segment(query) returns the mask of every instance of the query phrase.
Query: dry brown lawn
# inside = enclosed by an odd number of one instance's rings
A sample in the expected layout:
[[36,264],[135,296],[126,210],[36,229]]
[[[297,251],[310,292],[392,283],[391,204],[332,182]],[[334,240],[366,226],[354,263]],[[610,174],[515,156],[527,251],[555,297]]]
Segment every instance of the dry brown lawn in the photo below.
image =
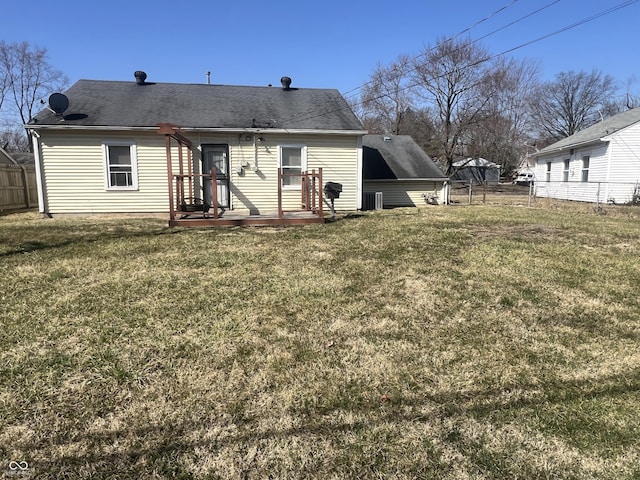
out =
[[[591,206],[537,202],[530,209],[520,203],[402,209],[343,216],[331,224],[290,228],[172,229],[162,219],[110,218],[42,219],[32,213],[0,217],[0,475],[9,478],[218,478],[631,479],[640,477],[640,350],[638,346],[640,323],[640,210],[612,206],[597,214]],[[27,462],[28,470],[17,470],[14,462]]]

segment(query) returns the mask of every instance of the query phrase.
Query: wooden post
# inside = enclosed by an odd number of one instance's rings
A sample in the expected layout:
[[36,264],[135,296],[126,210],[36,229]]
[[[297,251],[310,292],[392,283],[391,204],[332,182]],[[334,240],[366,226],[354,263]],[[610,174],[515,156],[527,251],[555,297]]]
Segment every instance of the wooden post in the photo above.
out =
[[277,187],[278,201],[278,218],[281,219],[283,218],[282,201],[282,169],[280,166],[278,169],[278,183]]
[[168,183],[170,218],[171,221],[175,220],[175,215],[173,183],[172,163],[171,158],[171,137],[167,134],[165,134],[165,140],[167,160]]
[[307,176],[306,172],[301,172],[301,205],[302,209],[307,210],[308,208],[308,201],[306,193]]
[[319,205],[318,214],[319,218],[324,216],[323,211],[323,200],[322,195],[323,189],[322,184],[323,186],[322,173],[322,168],[319,168],[318,177],[318,181],[319,187],[318,185]]
[[211,189],[213,208],[213,212],[214,219],[218,219],[218,204],[217,191],[217,187],[216,168],[212,166],[211,173]]
[[314,168],[312,171],[311,182],[312,180],[311,189],[311,209],[314,213],[316,210],[316,194],[317,196],[316,183],[317,178],[316,173]]
[[23,165],[21,165],[22,175],[23,179],[24,199],[24,203],[25,201],[26,208],[31,208],[31,202],[29,188],[30,188],[29,183],[27,171],[26,167]]

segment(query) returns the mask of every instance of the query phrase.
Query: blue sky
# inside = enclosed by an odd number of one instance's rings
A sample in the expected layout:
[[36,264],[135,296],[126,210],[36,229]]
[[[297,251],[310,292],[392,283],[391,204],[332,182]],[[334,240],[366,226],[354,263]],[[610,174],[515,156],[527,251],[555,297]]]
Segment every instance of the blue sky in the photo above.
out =
[[[555,0],[509,0],[414,0],[410,1],[348,0],[299,1],[263,0],[154,1],[140,0],[79,1],[73,0],[32,0],[27,3],[9,0],[2,8],[3,18],[0,39],[6,42],[25,41],[47,49],[50,63],[67,75],[72,83],[80,79],[132,80],[134,70],[146,70],[150,82],[206,83],[206,72],[211,71],[211,83],[246,85],[277,85],[282,75],[293,77],[293,87],[337,88],[343,93],[350,92],[366,82],[378,63],[388,64],[401,54],[415,55],[440,38],[453,36],[489,17],[465,34],[475,40],[551,3],[542,11],[481,41],[493,53],[500,53],[549,34],[625,2],[621,0]],[[640,92],[640,1],[601,18],[512,52],[509,56],[537,60],[545,80],[561,71],[598,69],[613,76],[623,85],[637,76],[631,91]]]

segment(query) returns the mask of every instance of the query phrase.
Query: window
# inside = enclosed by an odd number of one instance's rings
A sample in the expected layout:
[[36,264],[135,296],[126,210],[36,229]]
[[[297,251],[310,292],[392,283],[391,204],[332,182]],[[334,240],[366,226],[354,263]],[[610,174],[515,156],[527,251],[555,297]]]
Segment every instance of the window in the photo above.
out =
[[136,155],[135,145],[131,143],[116,142],[104,143],[104,150],[106,170],[106,179],[105,184],[107,190],[133,190],[137,189]]
[[551,178],[551,162],[547,162],[546,165],[546,181],[549,182],[550,182]]
[[588,182],[589,170],[590,156],[586,155],[582,157],[582,162],[581,181],[584,182]]
[[564,182],[568,182],[569,180],[569,173],[570,161],[569,159],[565,159],[564,161],[563,180]]
[[283,174],[282,185],[283,188],[291,188],[293,189],[301,187],[301,174],[306,168],[306,147],[302,146],[280,146],[280,165]]

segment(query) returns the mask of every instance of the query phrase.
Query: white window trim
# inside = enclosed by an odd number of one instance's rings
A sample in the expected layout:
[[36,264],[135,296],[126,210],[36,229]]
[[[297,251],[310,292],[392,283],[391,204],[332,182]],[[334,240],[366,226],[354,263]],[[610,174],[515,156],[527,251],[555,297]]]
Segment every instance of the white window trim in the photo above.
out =
[[550,161],[547,161],[545,165],[545,178],[546,182],[550,182],[551,180],[552,163],[554,163]]
[[[301,151],[301,173],[307,171],[307,145],[301,144],[284,144],[278,146],[278,169],[283,168],[282,163],[282,153],[283,149],[290,148],[299,148]],[[282,185],[282,190],[300,190],[302,186],[298,185]]]
[[[589,171],[591,167],[591,154],[589,153],[585,153],[581,155],[581,174],[580,179],[582,183],[588,183],[589,181]],[[588,165],[585,169],[585,161],[584,163],[585,158],[587,158],[588,164]],[[585,180],[585,173],[587,178]]]
[[[105,189],[107,191],[133,191],[138,190],[137,156],[137,150],[135,141],[119,140],[109,140],[103,142],[104,175]],[[110,186],[109,161],[109,146],[126,146],[130,147],[131,164],[132,174],[132,186]]]
[[563,182],[568,182],[570,179],[570,169],[571,163],[570,159],[563,159]]

